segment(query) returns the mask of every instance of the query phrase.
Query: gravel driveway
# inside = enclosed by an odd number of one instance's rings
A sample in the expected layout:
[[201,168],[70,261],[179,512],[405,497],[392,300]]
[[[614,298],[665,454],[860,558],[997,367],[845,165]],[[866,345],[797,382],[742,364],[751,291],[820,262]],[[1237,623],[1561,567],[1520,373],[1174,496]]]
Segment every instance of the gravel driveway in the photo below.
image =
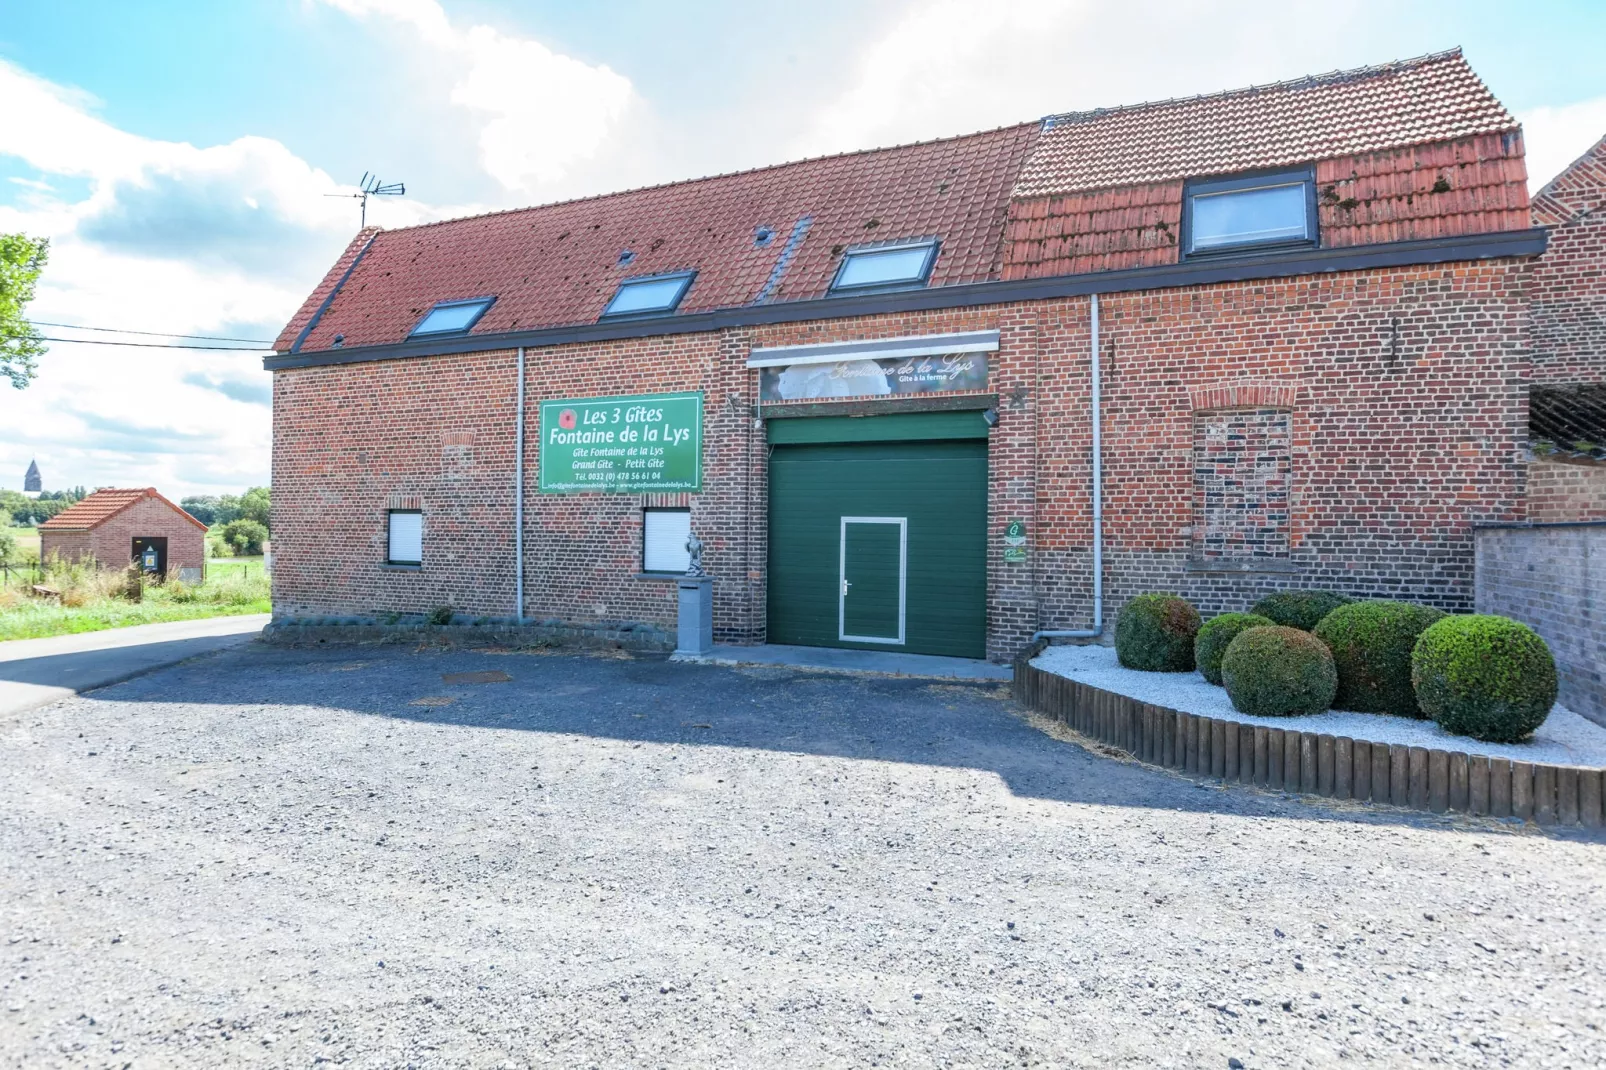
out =
[[1606,844],[1583,836],[1358,808],[1212,786],[1094,756],[1033,728],[998,688],[616,658],[370,649],[282,650],[251,644],[0,722],[0,1066],[422,1066],[706,1067],[879,1066],[1029,1067],[1590,1066],[1606,1058]]

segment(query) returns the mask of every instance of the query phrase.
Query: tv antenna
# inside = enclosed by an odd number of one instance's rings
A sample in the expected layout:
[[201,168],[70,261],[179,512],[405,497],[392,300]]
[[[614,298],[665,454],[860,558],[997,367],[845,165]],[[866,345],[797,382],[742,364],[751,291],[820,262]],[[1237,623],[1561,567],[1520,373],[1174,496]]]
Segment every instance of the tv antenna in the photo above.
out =
[[367,201],[370,196],[403,196],[406,192],[404,183],[400,182],[385,184],[380,178],[365,171],[359,185],[359,192],[351,194],[327,194],[323,196],[359,199],[361,208],[361,226],[366,227],[366,211]]

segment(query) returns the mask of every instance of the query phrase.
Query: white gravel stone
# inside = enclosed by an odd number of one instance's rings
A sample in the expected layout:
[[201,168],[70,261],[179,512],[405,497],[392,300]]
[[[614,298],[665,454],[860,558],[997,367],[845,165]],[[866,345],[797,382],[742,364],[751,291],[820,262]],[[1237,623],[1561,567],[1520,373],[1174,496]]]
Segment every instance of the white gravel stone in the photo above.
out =
[[1529,742],[1514,744],[1488,743],[1444,732],[1436,723],[1394,716],[1333,710],[1317,715],[1280,718],[1253,717],[1236,711],[1223,688],[1207,682],[1198,672],[1180,673],[1146,672],[1121,667],[1111,646],[1050,646],[1031,663],[1045,671],[1165,708],[1241,723],[1336,735],[1377,743],[1426,747],[1533,762],[1598,767],[1606,766],[1606,729],[1557,703]]

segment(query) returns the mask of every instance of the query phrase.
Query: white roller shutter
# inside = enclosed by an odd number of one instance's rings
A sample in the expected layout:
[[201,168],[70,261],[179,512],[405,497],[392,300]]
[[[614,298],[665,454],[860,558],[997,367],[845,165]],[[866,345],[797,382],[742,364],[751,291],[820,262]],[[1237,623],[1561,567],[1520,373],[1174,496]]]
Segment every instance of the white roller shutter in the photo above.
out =
[[387,562],[399,564],[421,564],[422,517],[420,512],[409,512],[391,511],[389,515],[388,550]]
[[643,568],[645,572],[685,573],[689,565],[689,555],[685,545],[690,535],[689,510],[648,509],[644,514],[643,543]]

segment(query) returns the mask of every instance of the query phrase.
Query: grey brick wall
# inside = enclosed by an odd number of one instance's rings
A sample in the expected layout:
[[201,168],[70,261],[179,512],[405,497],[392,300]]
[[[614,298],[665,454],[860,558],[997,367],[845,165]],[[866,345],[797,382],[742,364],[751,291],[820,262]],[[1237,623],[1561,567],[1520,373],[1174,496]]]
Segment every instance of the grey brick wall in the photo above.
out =
[[1606,551],[1606,522],[1491,528],[1476,530],[1475,599],[1478,612],[1509,616],[1533,627],[1549,644],[1557,662],[1561,685],[1560,702],[1569,708],[1606,726]]

